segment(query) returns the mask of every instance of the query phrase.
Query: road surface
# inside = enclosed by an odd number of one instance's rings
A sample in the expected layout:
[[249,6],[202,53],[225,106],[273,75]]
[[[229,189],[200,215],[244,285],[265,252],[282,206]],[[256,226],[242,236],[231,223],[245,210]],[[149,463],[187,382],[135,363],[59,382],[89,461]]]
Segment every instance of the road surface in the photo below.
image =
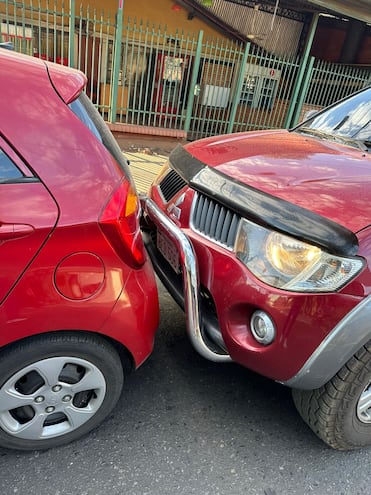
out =
[[362,494],[371,494],[370,474],[371,449],[342,453],[331,450],[318,440],[301,420],[294,409],[289,390],[233,364],[223,365],[208,362],[194,352],[185,335],[183,314],[165,291],[161,289],[162,318],[153,355],[141,368],[127,378],[121,400],[112,415],[97,429],[81,440],[66,446],[44,452],[21,453],[0,449],[0,494],[37,495],[219,495]]

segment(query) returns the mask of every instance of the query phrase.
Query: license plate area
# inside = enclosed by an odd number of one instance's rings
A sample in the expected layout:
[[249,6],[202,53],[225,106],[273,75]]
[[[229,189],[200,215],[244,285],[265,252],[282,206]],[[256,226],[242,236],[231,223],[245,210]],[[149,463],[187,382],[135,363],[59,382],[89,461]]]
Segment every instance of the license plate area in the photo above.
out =
[[157,248],[162,255],[176,273],[180,273],[180,264],[179,253],[176,247],[172,241],[165,235],[159,230],[157,230],[157,235],[156,242]]

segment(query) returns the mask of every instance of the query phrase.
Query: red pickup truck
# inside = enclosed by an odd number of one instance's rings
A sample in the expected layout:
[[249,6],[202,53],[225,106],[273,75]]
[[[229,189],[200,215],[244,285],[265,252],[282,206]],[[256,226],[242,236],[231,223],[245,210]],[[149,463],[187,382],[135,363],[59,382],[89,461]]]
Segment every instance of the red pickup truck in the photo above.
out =
[[251,132],[208,138],[175,148],[146,197],[142,198],[143,214],[142,225],[146,246],[158,275],[169,291],[185,311],[189,336],[196,349],[206,358],[219,362],[234,361],[292,388],[295,405],[304,419],[319,437],[332,447],[343,450],[371,444],[371,224],[371,87],[365,89],[316,114],[294,129]]

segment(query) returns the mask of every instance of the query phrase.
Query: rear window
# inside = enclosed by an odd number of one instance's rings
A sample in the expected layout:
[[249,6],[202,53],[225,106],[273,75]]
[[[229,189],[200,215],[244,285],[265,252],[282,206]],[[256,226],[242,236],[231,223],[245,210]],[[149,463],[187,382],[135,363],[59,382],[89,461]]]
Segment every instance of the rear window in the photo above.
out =
[[84,93],[81,93],[78,99],[69,104],[70,108],[83,124],[99,139],[114,158],[127,176],[130,177],[130,174],[127,162],[116,141],[105,123],[103,119],[90,100]]

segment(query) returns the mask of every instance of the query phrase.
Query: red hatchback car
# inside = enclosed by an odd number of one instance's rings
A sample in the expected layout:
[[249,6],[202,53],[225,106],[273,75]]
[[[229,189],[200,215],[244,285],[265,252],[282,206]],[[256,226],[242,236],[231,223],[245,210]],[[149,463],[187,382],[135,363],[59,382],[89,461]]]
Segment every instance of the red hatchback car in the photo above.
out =
[[215,361],[233,361],[293,388],[294,401],[303,418],[326,443],[335,448],[345,449],[371,444],[371,156],[371,89],[366,89],[314,116],[293,130],[260,131],[208,138],[176,148],[143,202],[145,212],[143,221],[146,243],[157,273],[176,300],[185,309],[189,335],[197,350],[205,357]]
[[114,407],[121,393],[125,368],[137,368],[150,354],[158,321],[158,298],[153,270],[145,251],[139,227],[140,205],[126,161],[103,121],[84,92],[85,75],[77,71],[0,49],[0,109],[1,121],[0,144],[0,248],[1,252],[0,313],[0,446],[26,450],[47,448],[69,442],[88,432],[105,418]]

